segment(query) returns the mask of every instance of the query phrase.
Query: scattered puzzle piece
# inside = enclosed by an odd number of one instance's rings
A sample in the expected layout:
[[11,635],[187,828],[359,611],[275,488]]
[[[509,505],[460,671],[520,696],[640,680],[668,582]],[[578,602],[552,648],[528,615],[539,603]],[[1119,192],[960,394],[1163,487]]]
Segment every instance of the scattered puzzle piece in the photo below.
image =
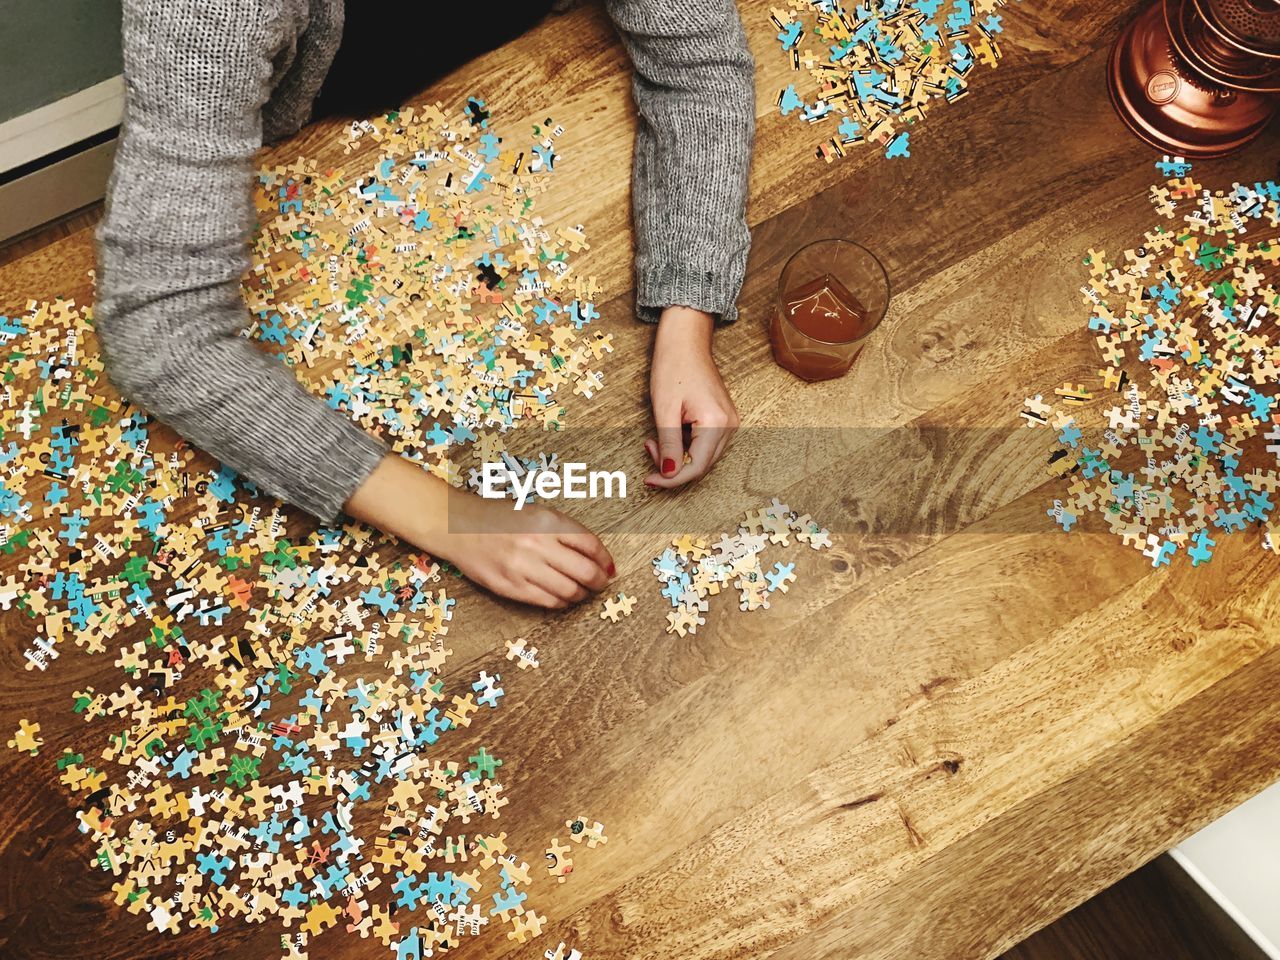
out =
[[33,756],[37,755],[44,742],[38,735],[41,727],[38,723],[32,723],[25,719],[19,719],[19,728],[7,744],[12,749],[29,752]]
[[508,640],[506,644],[507,651],[506,656],[508,660],[515,661],[521,670],[532,667],[536,669],[540,665],[537,655],[538,651],[536,647],[528,648],[524,639],[520,638],[514,641]]
[[601,619],[606,619],[615,624],[622,618],[630,616],[636,600],[623,592],[619,592],[616,597],[607,599],[600,614]]
[[608,838],[604,835],[604,826],[598,821],[592,821],[584,817],[579,817],[566,822],[570,837],[576,844],[585,842],[588,847],[593,849],[597,846],[606,843]]
[[554,839],[546,851],[547,869],[550,875],[556,877],[559,882],[564,882],[573,869],[573,861],[568,855],[570,848]]

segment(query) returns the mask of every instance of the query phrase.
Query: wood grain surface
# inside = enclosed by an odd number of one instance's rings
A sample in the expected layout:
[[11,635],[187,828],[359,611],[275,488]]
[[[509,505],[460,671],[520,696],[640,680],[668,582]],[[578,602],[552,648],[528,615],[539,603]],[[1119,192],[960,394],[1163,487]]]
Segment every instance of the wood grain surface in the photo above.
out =
[[[593,960],[792,958],[951,960],[993,957],[1280,777],[1280,661],[1276,564],[1251,534],[1230,537],[1207,568],[1153,571],[1144,557],[1099,533],[1061,534],[1044,515],[1054,487],[1043,474],[1044,441],[1016,425],[1022,397],[1089,376],[1098,364],[1079,301],[1084,250],[1132,247],[1155,221],[1146,196],[1155,157],[1115,120],[1103,84],[1108,46],[1132,12],[1125,4],[1026,1],[1006,8],[1002,66],[977,73],[968,98],[934,110],[912,137],[911,159],[888,161],[876,147],[856,147],[836,165],[812,157],[819,131],[778,115],[773,98],[793,76],[768,20],[769,0],[740,3],[757,62],[758,131],[749,211],[755,241],[738,325],[717,335],[717,355],[745,421],[741,437],[710,478],[676,497],[647,493],[594,506],[587,516],[619,559],[619,586],[643,601],[623,625],[601,623],[597,604],[549,617],[459,586],[449,672],[474,675],[506,638],[525,635],[544,652],[542,670],[513,676],[504,705],[482,732],[458,731],[457,751],[484,744],[504,760],[509,844],[535,858],[563,819],[585,811],[608,826],[609,844],[584,855],[570,883],[536,882],[530,897],[550,919],[543,936],[521,947],[494,930],[464,943],[457,956],[535,958],[565,939]],[[603,14],[589,6],[558,18],[446,79],[424,95],[448,102],[479,92],[511,130],[549,115],[564,125],[562,170],[538,205],[543,216],[587,226],[586,269],[613,298],[600,309],[616,344],[601,396],[570,399],[567,448],[590,447],[590,461],[641,475],[650,329],[632,320],[629,173],[634,120],[625,58]],[[6,752],[0,822],[0,953],[20,958],[275,957],[275,932],[242,927],[164,938],[115,906],[47,762],[76,735],[67,692],[116,672],[106,659],[67,655],[45,683],[20,668],[21,621],[6,617],[0,663],[0,730],[39,715],[47,745],[38,759]],[[799,580],[770,610],[747,614],[715,604],[695,638],[669,637],[649,563],[676,530],[724,530],[775,494],[833,528],[830,552],[797,551]],[[820,235],[855,238],[882,256],[894,287],[890,312],[846,379],[805,386],[771,363],[764,329],[782,262],[804,241]],[[91,297],[92,231],[86,227],[0,267],[0,309],[38,299]],[[1196,166],[1206,187],[1274,176],[1279,137],[1274,132],[1237,157]],[[264,164],[304,155],[352,167],[337,124],[325,123],[264,154]],[[316,939],[311,957],[386,957],[380,943],[337,934]]]

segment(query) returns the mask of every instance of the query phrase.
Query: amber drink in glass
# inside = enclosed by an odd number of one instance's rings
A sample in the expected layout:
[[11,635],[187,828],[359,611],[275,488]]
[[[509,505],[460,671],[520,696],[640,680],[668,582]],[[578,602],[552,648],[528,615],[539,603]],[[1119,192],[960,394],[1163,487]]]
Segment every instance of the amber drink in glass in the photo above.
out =
[[785,265],[779,282],[778,297],[771,324],[770,335],[774,357],[781,366],[807,381],[825,380],[846,374],[868,336],[881,322],[890,299],[887,275],[879,260],[867,249],[851,241],[832,239],[812,242],[795,253]]

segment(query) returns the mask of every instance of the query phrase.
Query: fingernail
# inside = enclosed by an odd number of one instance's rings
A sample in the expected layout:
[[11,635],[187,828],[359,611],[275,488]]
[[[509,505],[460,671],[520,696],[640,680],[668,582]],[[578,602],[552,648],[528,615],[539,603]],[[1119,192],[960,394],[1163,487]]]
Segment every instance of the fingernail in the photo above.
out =
[[649,489],[657,489],[657,485],[653,483],[646,480],[643,484]]
[[676,461],[672,458],[668,457],[663,460],[662,473],[667,476],[672,475],[676,469]]
[[615,564],[611,562],[607,568],[607,574],[611,577],[615,576],[616,572]]

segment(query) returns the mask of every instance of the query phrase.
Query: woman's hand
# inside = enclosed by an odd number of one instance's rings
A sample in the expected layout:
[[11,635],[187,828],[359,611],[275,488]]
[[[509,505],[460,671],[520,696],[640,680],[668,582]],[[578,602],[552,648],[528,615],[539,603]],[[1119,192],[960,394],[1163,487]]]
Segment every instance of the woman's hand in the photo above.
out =
[[517,511],[509,501],[490,500],[456,489],[407,460],[393,455],[386,457],[347,502],[346,512],[457,566],[466,577],[501,596],[547,608],[565,608],[604,588],[615,573],[614,561],[599,539],[584,527],[556,511],[530,504]]
[[[654,342],[650,376],[650,392],[657,437],[644,444],[656,468],[644,481],[649,487],[671,489],[702,477],[723,454],[739,424],[739,416],[717,369],[711,347],[714,318],[709,314],[683,306],[670,306],[662,312]],[[686,463],[685,430],[687,424],[690,436]]]
[[[543,607],[560,608],[576,603],[603,589],[615,572],[613,560],[599,539],[590,531],[556,511],[530,504],[517,511],[506,501],[486,500],[472,494],[460,494],[474,502],[454,508],[453,531],[433,552],[453,562],[468,578],[502,596]],[[469,513],[475,515],[464,519],[458,515]]]

